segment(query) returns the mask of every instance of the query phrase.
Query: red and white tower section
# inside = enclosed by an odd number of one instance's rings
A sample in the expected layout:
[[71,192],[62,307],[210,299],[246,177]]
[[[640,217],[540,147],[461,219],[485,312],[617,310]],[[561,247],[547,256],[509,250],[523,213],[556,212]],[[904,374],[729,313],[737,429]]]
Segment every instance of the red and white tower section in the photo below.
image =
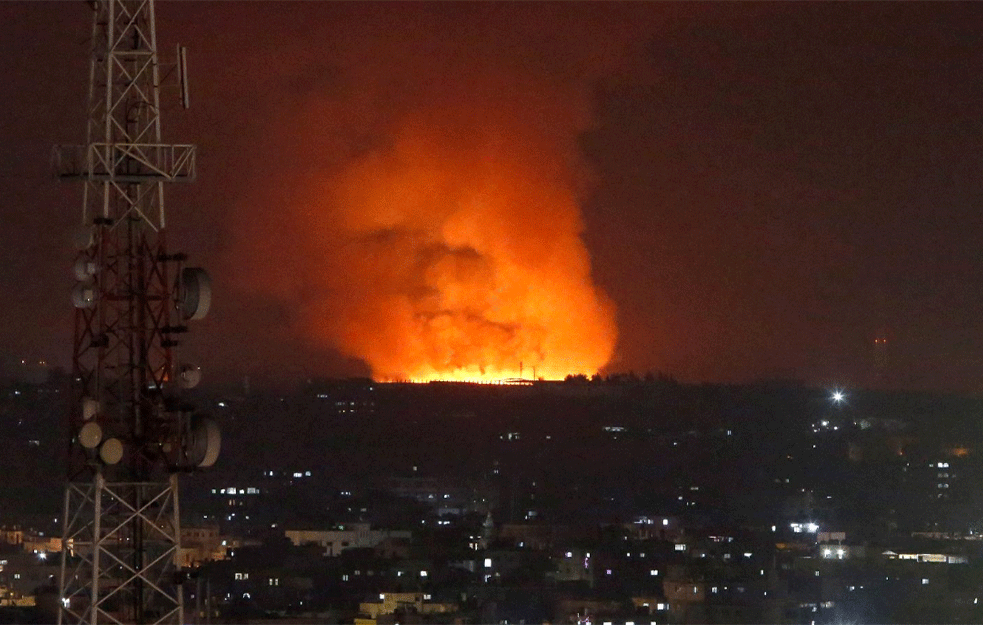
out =
[[184,619],[181,568],[178,475],[214,464],[220,447],[219,428],[180,399],[182,390],[198,384],[200,369],[178,361],[178,350],[189,323],[206,316],[211,300],[210,279],[202,269],[186,266],[186,255],[167,251],[164,190],[167,183],[194,181],[196,146],[161,142],[160,94],[166,82],[188,107],[185,50],[179,46],[171,63],[159,63],[153,0],[97,0],[90,3],[93,9],[86,144],[56,147],[54,154],[56,176],[83,182],[84,194],[74,273],[78,281],[72,293],[75,312],[72,392],[69,416],[68,467],[61,562],[59,623],[181,623]]

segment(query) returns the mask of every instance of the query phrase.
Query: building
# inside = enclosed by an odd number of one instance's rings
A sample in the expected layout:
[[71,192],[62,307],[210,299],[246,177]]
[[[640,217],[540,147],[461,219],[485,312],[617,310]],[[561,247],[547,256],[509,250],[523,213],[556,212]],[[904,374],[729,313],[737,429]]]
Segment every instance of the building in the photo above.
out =
[[284,535],[296,546],[315,544],[324,549],[324,556],[333,557],[348,549],[367,548],[374,548],[387,539],[402,539],[409,540],[413,534],[409,531],[397,530],[372,530],[370,524],[364,523],[356,523],[339,526],[336,530],[285,530]]

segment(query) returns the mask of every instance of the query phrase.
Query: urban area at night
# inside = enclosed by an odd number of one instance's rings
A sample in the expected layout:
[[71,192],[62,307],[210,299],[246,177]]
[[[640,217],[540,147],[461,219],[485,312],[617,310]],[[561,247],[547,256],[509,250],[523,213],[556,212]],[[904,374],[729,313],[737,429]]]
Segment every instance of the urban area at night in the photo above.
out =
[[20,1],[0,2],[0,380],[0,624],[153,625],[267,624],[604,625],[982,623],[983,611],[983,222],[983,3],[465,2],[159,2],[155,0]]

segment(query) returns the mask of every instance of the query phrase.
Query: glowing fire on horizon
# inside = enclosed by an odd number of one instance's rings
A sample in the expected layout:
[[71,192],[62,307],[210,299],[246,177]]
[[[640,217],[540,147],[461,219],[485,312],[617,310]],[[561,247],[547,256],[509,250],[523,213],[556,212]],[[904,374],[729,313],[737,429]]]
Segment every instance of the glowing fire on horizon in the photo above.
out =
[[[474,53],[462,56],[443,34],[429,45],[390,45],[390,39],[348,42],[365,48],[357,63],[343,64],[351,74],[331,87],[328,95],[304,101],[294,125],[276,127],[280,159],[271,164],[284,177],[268,188],[269,197],[246,208],[237,229],[243,243],[235,248],[237,259],[250,259],[249,271],[239,271],[244,286],[284,302],[289,321],[304,338],[366,363],[377,380],[494,382],[513,379],[561,379],[570,374],[594,374],[611,360],[617,335],[613,303],[593,282],[580,205],[590,181],[577,139],[591,123],[588,66],[602,57],[587,56],[568,73],[546,71],[492,37],[482,63],[473,64]],[[452,48],[445,55],[431,53],[446,43]]]
[[581,222],[575,195],[550,172],[542,170],[523,150],[536,154],[538,146],[523,146],[514,133],[507,149],[465,147],[409,133],[403,134],[389,153],[367,157],[330,184],[339,206],[359,207],[340,215],[334,225],[342,231],[343,243],[337,247],[342,270],[322,273],[319,280],[329,292],[349,292],[349,297],[318,299],[307,320],[316,336],[367,362],[376,378],[413,380],[491,381],[512,378],[561,379],[570,373],[595,372],[610,359],[615,337],[612,305],[591,283],[589,258],[580,236]]

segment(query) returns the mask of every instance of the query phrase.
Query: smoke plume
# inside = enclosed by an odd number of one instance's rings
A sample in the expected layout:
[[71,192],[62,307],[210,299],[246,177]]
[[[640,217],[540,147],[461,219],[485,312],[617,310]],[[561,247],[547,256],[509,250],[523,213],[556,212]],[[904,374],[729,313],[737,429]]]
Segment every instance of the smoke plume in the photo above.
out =
[[581,238],[583,226],[579,203],[589,185],[577,144],[578,135],[590,125],[590,80],[607,61],[572,34],[559,39],[541,34],[551,19],[568,19],[560,9],[506,5],[428,6],[391,4],[364,10],[344,27],[331,30],[319,51],[295,51],[285,77],[271,87],[291,94],[269,125],[275,133],[269,166],[278,176],[241,215],[239,252],[260,261],[251,268],[249,284],[297,305],[296,329],[319,343],[364,361],[380,379],[493,379],[518,376],[556,378],[571,373],[596,371],[610,360],[616,339],[613,304],[592,281],[590,257]]

